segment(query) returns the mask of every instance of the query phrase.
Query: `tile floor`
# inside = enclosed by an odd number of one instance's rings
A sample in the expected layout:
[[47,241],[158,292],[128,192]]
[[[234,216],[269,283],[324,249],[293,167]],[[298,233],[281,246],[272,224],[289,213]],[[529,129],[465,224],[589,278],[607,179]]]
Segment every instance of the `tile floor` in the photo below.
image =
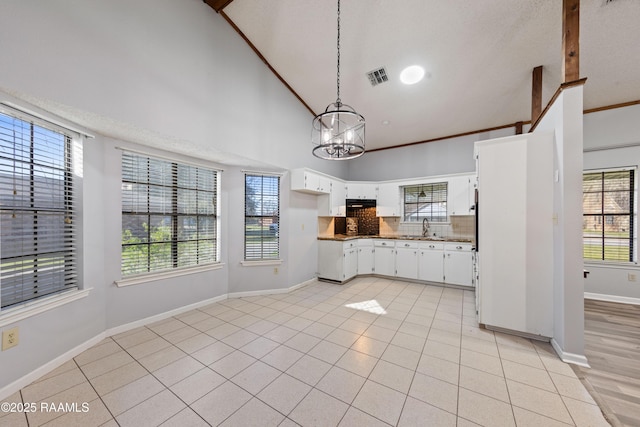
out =
[[[227,300],[110,337],[13,395],[8,401],[78,404],[75,412],[45,412],[0,415],[0,426],[218,426],[512,426],[608,426],[599,409],[569,366],[560,361],[548,344],[479,329],[474,315],[474,292],[370,277],[359,278],[343,286],[317,282],[290,293]],[[88,411],[82,412],[84,402],[88,402]]]

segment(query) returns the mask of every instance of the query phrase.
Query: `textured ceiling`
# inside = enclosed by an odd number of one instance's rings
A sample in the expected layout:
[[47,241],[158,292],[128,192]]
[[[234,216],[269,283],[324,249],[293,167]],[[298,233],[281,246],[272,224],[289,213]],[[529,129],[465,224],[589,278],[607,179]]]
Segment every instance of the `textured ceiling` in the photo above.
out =
[[[531,76],[534,66],[543,65],[543,105],[547,103],[561,82],[562,0],[344,0],[341,5],[341,100],[363,114],[367,121],[367,149],[379,148],[425,140],[529,120],[531,113]],[[223,11],[308,106],[317,114],[336,99],[336,0],[233,0]],[[580,55],[580,76],[588,78],[584,94],[584,109],[640,100],[640,0],[583,0],[581,4]],[[413,63],[426,68],[427,78],[412,87],[399,83],[399,72]],[[390,80],[373,88],[369,83],[366,73],[381,66],[386,68]]]

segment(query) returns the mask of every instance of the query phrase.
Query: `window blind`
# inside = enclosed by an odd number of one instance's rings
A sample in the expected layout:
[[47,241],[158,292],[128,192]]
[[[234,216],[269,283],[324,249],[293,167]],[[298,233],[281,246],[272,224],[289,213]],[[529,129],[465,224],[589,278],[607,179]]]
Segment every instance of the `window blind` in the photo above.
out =
[[583,174],[583,254],[585,259],[632,262],[634,258],[634,170],[615,170]]
[[245,260],[264,260],[279,259],[279,210],[280,188],[280,178],[276,176],[245,174]]
[[121,267],[123,276],[139,274],[212,263],[217,261],[217,171],[204,168],[132,153],[124,151],[122,155],[122,260]]
[[0,282],[0,305],[2,309],[49,295],[77,288],[78,284],[75,240],[77,228],[76,219],[76,205],[72,171],[72,138],[57,130],[51,130],[39,122],[0,113]]
[[419,222],[426,218],[431,222],[446,222],[447,218],[447,182],[440,183],[422,184],[404,187],[404,221],[409,222]]

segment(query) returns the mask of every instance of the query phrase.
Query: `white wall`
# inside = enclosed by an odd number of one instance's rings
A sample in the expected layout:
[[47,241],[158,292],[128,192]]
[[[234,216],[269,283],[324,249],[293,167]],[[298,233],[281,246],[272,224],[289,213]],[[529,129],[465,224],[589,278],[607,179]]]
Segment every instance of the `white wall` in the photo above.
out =
[[386,150],[365,153],[363,156],[349,162],[348,180],[369,180],[373,181],[390,180],[459,173],[474,172],[476,167],[473,155],[474,145],[476,141],[484,140],[513,135],[515,134],[515,128],[511,127],[489,132],[480,133]]
[[[288,175],[283,174],[281,209],[281,252],[284,261],[277,276],[271,267],[239,267],[242,256],[244,191],[242,168],[283,171],[306,166],[339,177],[347,176],[344,162],[326,162],[311,156],[310,129],[312,116],[260,60],[226,21],[200,0],[126,0],[69,2],[65,0],[34,1],[10,0],[2,3],[0,22],[1,71],[0,101],[10,101],[32,110],[42,110],[89,129],[98,136],[86,142],[84,165],[84,239],[82,288],[93,288],[88,297],[16,323],[20,327],[21,345],[0,353],[0,393],[16,386],[23,377],[106,330],[226,293],[288,288],[314,276],[317,269],[316,197],[290,193]],[[129,147],[178,159],[194,160],[225,168],[221,178],[221,253],[222,269],[122,288],[113,285],[120,276],[120,151],[114,147]]]
[[582,206],[583,136],[583,86],[574,86],[562,91],[537,126],[536,132],[553,131],[555,136],[554,149],[554,167],[557,178],[554,183],[553,194],[554,229],[553,234],[553,261],[554,331],[552,343],[563,360],[581,364],[587,363],[584,353],[584,294],[582,244]]

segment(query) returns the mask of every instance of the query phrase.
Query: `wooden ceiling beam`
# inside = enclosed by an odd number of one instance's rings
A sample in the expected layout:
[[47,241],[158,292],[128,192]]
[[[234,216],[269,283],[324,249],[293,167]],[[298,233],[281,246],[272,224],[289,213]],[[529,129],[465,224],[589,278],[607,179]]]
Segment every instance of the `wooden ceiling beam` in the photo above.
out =
[[230,4],[233,0],[203,0],[203,2],[210,6],[212,8],[218,13],[220,13],[226,6]]
[[562,67],[563,83],[580,80],[579,71],[579,31],[580,9],[580,0],[563,0],[563,13],[562,28],[563,34],[562,42],[563,60]]
[[533,69],[532,76],[532,93],[531,116],[531,122],[535,123],[542,111],[542,76],[543,66],[538,66]]

